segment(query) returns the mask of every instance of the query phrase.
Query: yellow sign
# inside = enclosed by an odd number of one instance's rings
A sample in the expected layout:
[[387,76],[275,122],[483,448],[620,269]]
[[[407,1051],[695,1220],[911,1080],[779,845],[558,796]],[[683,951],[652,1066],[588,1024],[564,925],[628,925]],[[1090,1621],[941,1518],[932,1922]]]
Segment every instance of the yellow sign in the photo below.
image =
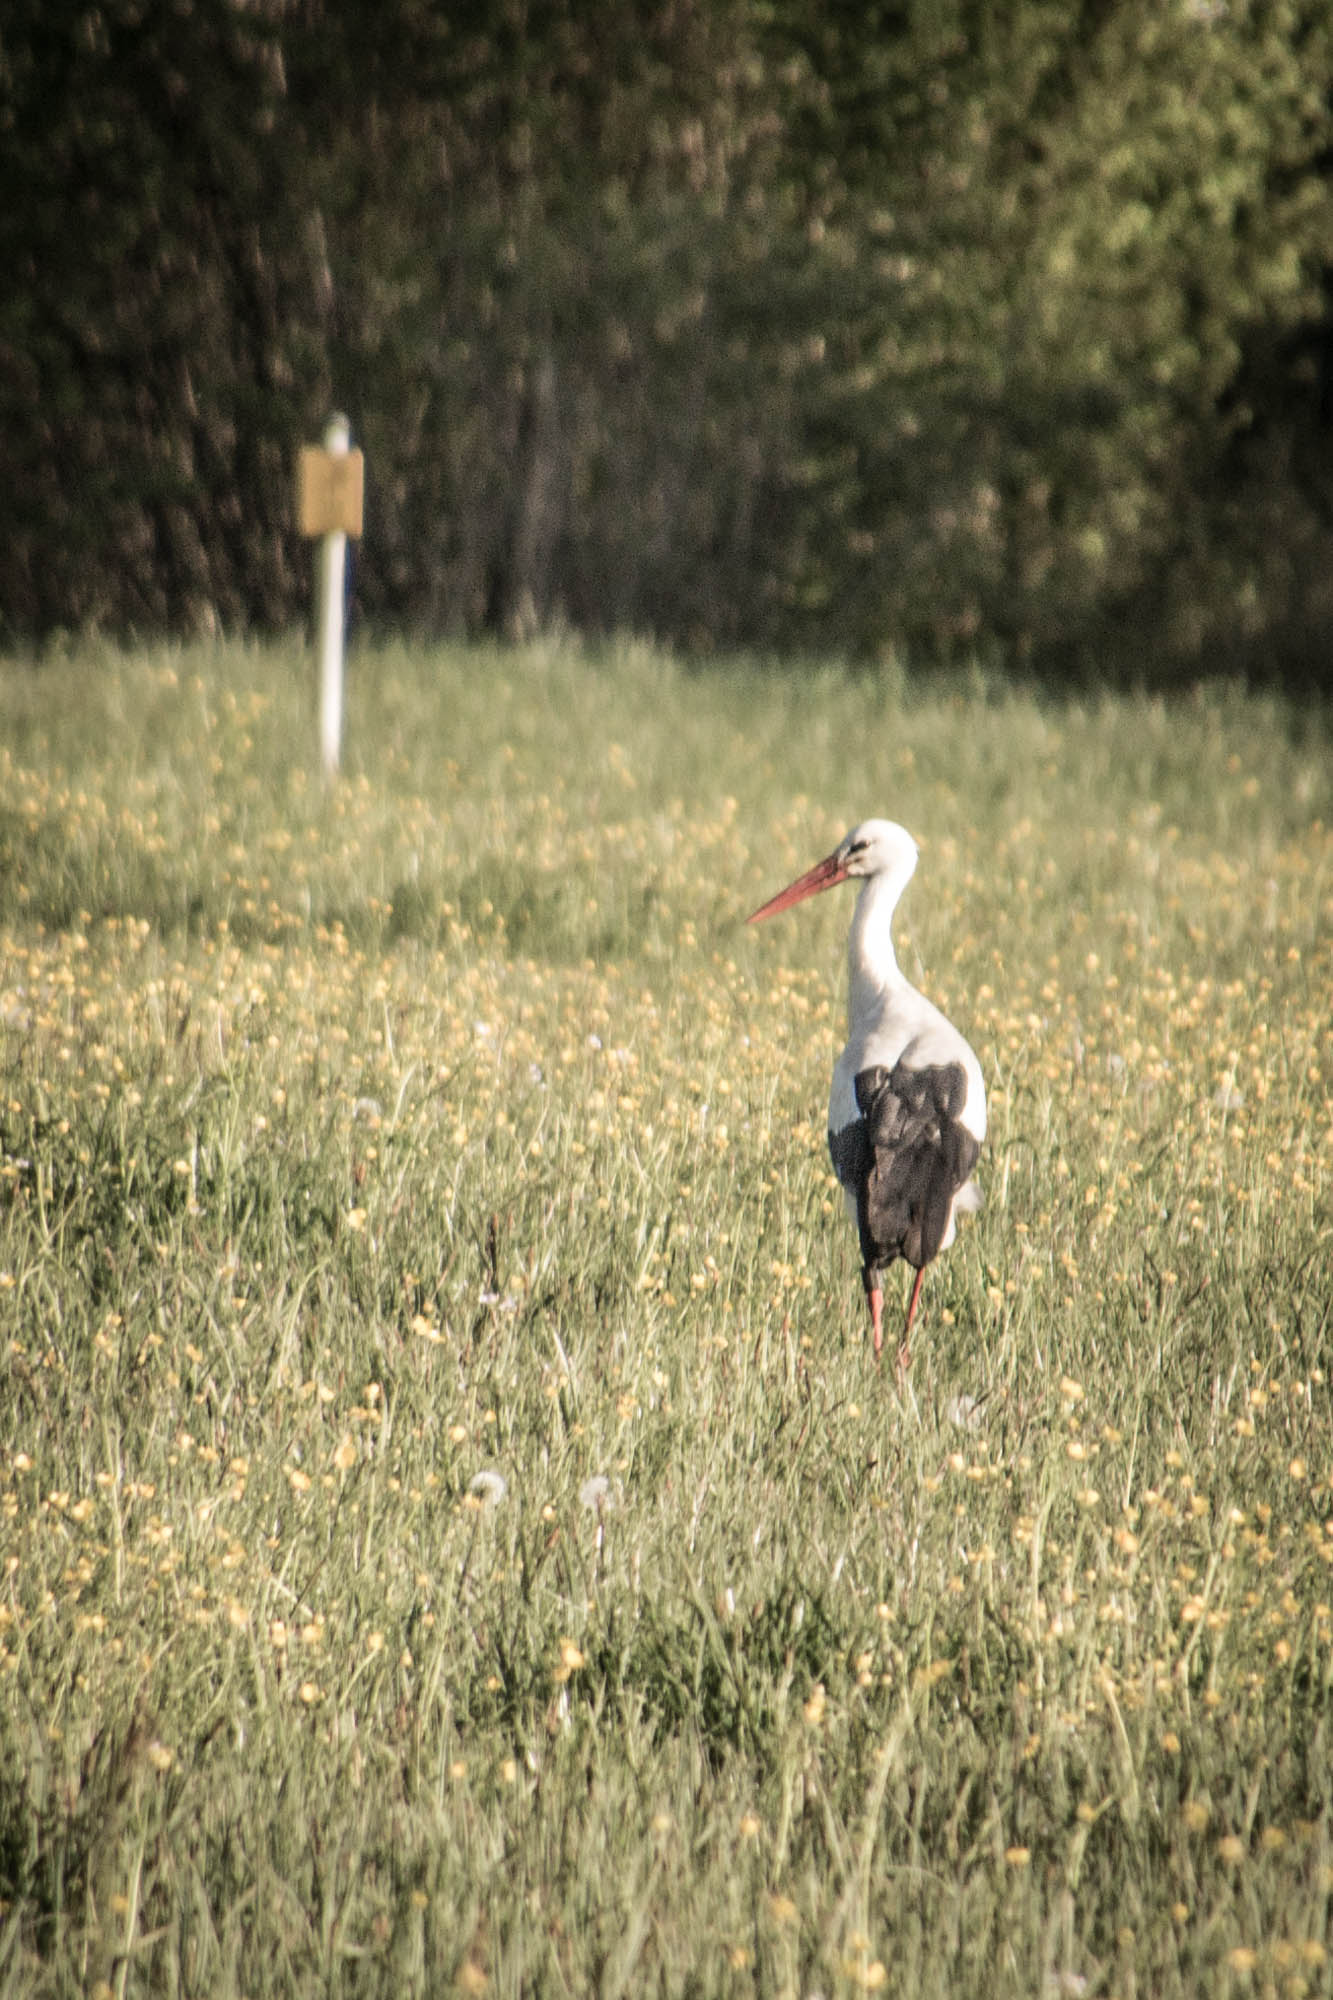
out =
[[300,454],[297,486],[298,512],[301,531],[311,537],[340,531],[357,538],[363,533],[364,458],[360,449],[335,454],[319,447],[303,447]]

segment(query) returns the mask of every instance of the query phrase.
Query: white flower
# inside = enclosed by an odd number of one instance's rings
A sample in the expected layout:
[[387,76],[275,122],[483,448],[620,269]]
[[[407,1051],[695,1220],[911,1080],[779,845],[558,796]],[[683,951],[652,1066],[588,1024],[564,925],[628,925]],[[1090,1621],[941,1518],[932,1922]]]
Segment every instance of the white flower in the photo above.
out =
[[498,1506],[505,1498],[508,1490],[507,1481],[497,1469],[485,1468],[473,1475],[468,1487],[468,1494],[477,1499],[486,1507]]
[[598,1512],[615,1504],[609,1479],[604,1475],[595,1475],[585,1480],[580,1487],[578,1497],[581,1505],[591,1511]]

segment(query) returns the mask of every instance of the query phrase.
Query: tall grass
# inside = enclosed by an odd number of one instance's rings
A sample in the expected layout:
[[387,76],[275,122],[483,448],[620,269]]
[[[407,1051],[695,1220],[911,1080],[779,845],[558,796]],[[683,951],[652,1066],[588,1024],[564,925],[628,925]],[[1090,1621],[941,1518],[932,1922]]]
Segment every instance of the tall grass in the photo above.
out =
[[[1326,1991],[1332,1890],[1333,1448],[1329,1426],[1332,863],[1328,718],[1235,692],[1064,703],[972,680],[885,683],[546,644],[522,651],[374,649],[354,663],[346,778],[327,796],[316,781],[308,666],[295,650],[101,651],[0,672],[0,1987],[10,1993],[1156,1994]],[[869,1355],[854,1248],[823,1149],[824,1094],[841,1024],[842,904],[833,896],[753,935],[742,915],[869,811],[902,818],[924,847],[899,923],[900,958],[971,1035],[992,1085],[985,1209],[930,1275],[910,1383]]]

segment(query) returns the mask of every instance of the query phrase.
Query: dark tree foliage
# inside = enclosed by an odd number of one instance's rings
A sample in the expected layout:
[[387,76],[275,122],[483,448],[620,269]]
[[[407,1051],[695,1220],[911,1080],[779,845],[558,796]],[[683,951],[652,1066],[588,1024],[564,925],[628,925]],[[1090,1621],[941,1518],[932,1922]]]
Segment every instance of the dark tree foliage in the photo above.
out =
[[278,23],[260,7],[121,0],[90,8],[53,0],[10,0],[0,59],[0,425],[8,461],[0,499],[0,613],[7,627],[39,631],[98,622],[121,628],[194,627],[282,615],[291,604],[294,582],[288,467],[292,443],[328,398],[318,292],[313,284],[296,150],[274,142],[285,109]]
[[11,635],[96,623],[118,631],[282,626],[304,614],[309,563],[291,522],[292,457],[337,402],[368,452],[368,508],[357,590],[371,619],[428,630],[640,629],[680,643],[940,657],[981,647],[1015,661],[1129,666],[1162,675],[1265,664],[1323,673],[1333,617],[1333,184],[1333,28],[1324,0],[683,0],[241,0],[11,0],[0,30],[0,373],[0,630]]

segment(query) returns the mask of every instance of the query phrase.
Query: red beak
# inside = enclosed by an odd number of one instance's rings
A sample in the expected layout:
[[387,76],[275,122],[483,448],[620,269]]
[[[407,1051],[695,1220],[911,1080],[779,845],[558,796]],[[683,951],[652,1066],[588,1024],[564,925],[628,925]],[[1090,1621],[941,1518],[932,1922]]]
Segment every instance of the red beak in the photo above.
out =
[[848,869],[836,851],[806,872],[751,914],[745,921],[753,923],[779,913],[807,899],[848,879]]

